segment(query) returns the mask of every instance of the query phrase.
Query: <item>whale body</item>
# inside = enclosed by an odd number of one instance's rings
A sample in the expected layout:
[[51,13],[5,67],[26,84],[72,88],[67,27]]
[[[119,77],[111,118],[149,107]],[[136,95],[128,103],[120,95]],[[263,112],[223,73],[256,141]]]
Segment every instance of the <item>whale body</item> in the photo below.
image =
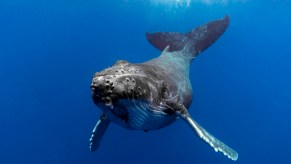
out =
[[95,151],[99,146],[101,140],[106,130],[111,122],[115,123],[127,129],[149,131],[159,129],[169,125],[180,118],[185,121],[196,134],[200,138],[212,147],[217,151],[221,152],[232,160],[237,160],[238,156],[237,152],[232,149],[209,133],[194,120],[189,114],[188,109],[192,100],[192,88],[189,76],[190,64],[199,54],[213,44],[225,31],[229,24],[229,16],[225,16],[224,18],[207,23],[198,27],[187,33],[169,32],[146,33],[147,39],[153,46],[162,51],[160,56],[145,62],[136,64],[130,63],[124,60],[119,60],[112,66],[94,74],[91,85],[92,94],[92,98],[94,102],[103,112],[93,130],[90,140],[90,150]]

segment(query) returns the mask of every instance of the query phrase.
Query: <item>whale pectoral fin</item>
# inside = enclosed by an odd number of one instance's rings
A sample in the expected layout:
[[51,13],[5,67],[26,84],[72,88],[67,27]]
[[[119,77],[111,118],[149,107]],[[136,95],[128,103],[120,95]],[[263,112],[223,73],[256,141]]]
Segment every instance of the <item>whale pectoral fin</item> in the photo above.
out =
[[92,133],[91,137],[89,141],[90,141],[90,145],[89,147],[92,152],[96,151],[99,146],[99,145],[104,134],[110,123],[110,121],[103,112],[102,115],[100,117],[93,130]]
[[202,127],[195,121],[191,117],[186,108],[184,106],[184,108],[178,111],[177,113],[179,117],[180,118],[184,120],[196,133],[198,137],[199,137],[208,144],[212,147],[213,147],[216,152],[221,152],[229,158],[233,160],[237,160],[238,156],[237,152],[213,136]]

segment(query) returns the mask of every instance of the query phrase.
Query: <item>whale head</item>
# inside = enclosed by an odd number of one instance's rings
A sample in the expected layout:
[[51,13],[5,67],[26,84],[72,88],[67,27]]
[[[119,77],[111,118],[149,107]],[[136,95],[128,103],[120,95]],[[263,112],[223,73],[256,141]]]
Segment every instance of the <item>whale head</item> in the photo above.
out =
[[111,114],[126,121],[130,107],[136,109],[141,108],[139,105],[141,101],[152,105],[158,103],[155,101],[159,101],[158,97],[162,97],[166,95],[167,91],[163,87],[159,87],[162,85],[158,79],[154,77],[149,75],[147,70],[140,65],[133,64],[126,62],[128,61],[119,60],[112,66],[108,68],[94,74],[93,79],[91,84],[92,96],[94,103],[106,113],[109,115]]
[[94,74],[91,86],[92,93],[92,97],[94,101],[97,105],[101,103],[107,106],[113,106],[116,100],[123,98],[136,98],[142,95],[149,90],[147,85],[140,80],[139,76],[142,76],[141,70],[137,68],[133,65],[127,62],[128,61],[118,60],[114,65],[109,68],[103,70]]
[[[158,114],[166,115],[173,114],[173,110],[168,108],[165,100],[171,99],[175,93],[173,92],[174,88],[169,85],[165,80],[161,80],[161,72],[153,71],[154,68],[145,67],[141,64],[132,64],[122,60],[119,60],[112,66],[94,74],[91,86],[92,94],[92,98],[94,102],[112,121],[124,126],[125,127],[131,129],[139,129],[135,123],[128,123],[127,119],[133,115],[139,115],[144,112],[159,112]],[[161,128],[163,125],[152,128],[155,129]],[[147,130],[151,128],[145,126],[144,129]],[[138,113],[133,114],[134,112]]]

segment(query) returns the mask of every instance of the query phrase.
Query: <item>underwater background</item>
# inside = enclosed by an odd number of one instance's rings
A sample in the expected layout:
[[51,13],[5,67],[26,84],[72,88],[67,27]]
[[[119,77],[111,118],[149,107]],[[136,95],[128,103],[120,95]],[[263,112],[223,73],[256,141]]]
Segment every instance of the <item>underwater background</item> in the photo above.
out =
[[0,0],[0,154],[0,164],[50,164],[77,163],[93,164],[124,163],[129,164],[164,163],[173,164],[177,163],[218,164],[235,163],[220,153],[215,153],[212,148],[199,139],[186,123],[180,120],[169,126],[160,130],[147,132],[127,130],[113,123],[106,133],[97,152],[90,152],[88,146],[92,130],[101,112],[92,102],[90,92],[90,84],[93,73],[112,65],[116,60],[121,59],[136,63],[142,62],[158,56],[160,52],[148,43],[144,33],[162,31],[186,32],[201,24],[230,15],[230,25],[224,34],[210,47],[196,58],[192,63],[190,76],[194,92],[194,98],[189,112],[204,128],[238,152],[239,156],[236,164],[287,164],[291,163],[291,50],[291,0],[145,0]]

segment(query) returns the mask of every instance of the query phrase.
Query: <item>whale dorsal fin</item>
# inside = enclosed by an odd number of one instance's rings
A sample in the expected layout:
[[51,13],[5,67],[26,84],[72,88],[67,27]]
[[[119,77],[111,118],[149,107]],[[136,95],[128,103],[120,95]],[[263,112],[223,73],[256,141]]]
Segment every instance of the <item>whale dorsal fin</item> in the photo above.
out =
[[171,47],[167,46],[166,47],[161,54],[163,55],[169,53],[170,52],[169,49]]
[[183,50],[182,49],[187,46],[190,54],[191,54],[192,59],[193,58],[213,44],[224,32],[228,26],[229,24],[229,16],[225,16],[224,18],[207,23],[198,27],[187,33],[169,32],[146,33],[147,40],[155,47],[160,50],[163,51],[168,45],[169,47],[168,51],[170,52]]

